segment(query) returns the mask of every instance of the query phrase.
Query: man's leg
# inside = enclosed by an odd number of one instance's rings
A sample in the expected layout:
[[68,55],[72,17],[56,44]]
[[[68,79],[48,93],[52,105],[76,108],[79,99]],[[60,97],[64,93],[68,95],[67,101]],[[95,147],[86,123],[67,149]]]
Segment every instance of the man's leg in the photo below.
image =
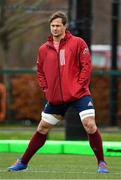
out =
[[98,164],[98,173],[108,173],[107,166],[106,167],[106,162],[104,160],[104,155],[103,151],[102,140],[101,135],[96,125],[95,121],[95,117],[94,116],[90,116],[88,117],[84,117],[86,118],[82,119],[82,123],[87,133],[90,145],[96,157]]
[[33,135],[25,152],[21,158],[21,160],[24,164],[28,164],[28,163],[33,155],[37,152],[37,150],[41,148],[45,143],[47,135],[47,134],[53,126],[53,125],[50,124],[45,121],[41,120],[37,129]]
[[59,120],[57,119],[58,115],[55,117],[54,115],[48,114],[47,114],[43,112],[42,115],[42,120],[40,122],[36,131],[32,137],[27,148],[25,152],[21,158],[21,159],[17,161],[15,165],[9,167],[8,170],[11,171],[17,171],[22,170],[27,168],[27,165],[30,160],[37,151],[37,150],[43,146],[46,140],[46,138],[48,133],[52,128]]
[[94,152],[96,156],[98,163],[102,160],[103,161],[104,161],[104,157],[102,145],[102,139],[99,131],[95,123],[94,117],[88,117],[84,119],[83,119],[82,123],[87,133],[90,145]]
[[95,110],[93,105],[93,101],[91,97],[92,96],[85,96],[76,101],[72,104],[74,107],[79,113],[80,118],[85,129],[87,133],[90,145],[92,149],[93,150],[97,160],[98,164],[98,172],[107,173],[108,171],[106,167],[106,162],[104,161],[104,157],[102,143],[102,139],[99,130],[97,128],[95,121]]

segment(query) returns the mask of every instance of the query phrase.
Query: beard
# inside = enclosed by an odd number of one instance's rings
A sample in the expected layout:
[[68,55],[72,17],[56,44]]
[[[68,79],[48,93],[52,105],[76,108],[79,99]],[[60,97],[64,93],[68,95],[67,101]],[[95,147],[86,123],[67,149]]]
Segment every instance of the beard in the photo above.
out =
[[60,34],[53,33],[53,35],[52,33],[53,37],[60,37],[62,35]]

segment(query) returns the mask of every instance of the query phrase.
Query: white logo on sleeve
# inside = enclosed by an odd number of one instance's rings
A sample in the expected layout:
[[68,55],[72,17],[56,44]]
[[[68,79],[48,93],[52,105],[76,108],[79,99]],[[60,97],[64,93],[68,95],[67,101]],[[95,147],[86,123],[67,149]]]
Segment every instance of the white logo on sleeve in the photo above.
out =
[[83,51],[83,54],[87,54],[89,51],[88,47],[87,49],[86,47]]
[[60,52],[60,65],[65,65],[65,49],[61,49]]

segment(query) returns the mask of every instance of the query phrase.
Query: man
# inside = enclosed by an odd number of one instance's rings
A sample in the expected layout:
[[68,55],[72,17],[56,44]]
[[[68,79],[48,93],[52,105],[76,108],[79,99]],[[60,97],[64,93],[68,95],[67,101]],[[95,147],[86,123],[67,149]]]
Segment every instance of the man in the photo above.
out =
[[51,34],[48,39],[46,43],[42,45],[39,49],[37,64],[37,68],[39,84],[43,91],[48,102],[43,110],[41,120],[36,131],[31,140],[25,152],[21,158],[17,161],[15,165],[9,167],[8,170],[11,171],[17,171],[22,170],[27,168],[28,163],[37,150],[44,145],[48,133],[59,121],[63,119],[65,113],[70,106],[73,106],[78,112],[83,125],[87,133],[90,145],[96,156],[98,164],[98,173],[108,173],[106,162],[105,163],[104,158],[102,144],[102,140],[98,129],[95,123],[95,112],[91,95],[89,88],[91,72],[92,68],[90,55],[89,50],[84,40],[78,37],[73,36],[67,29],[67,20],[66,15],[62,12],[58,11],[53,14],[50,19],[50,26]]

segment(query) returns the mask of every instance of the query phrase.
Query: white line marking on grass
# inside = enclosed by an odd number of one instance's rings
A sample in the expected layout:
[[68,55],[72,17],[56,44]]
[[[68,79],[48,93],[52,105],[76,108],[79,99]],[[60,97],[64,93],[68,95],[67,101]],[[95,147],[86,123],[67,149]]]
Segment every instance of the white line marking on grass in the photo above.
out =
[[[82,171],[73,171],[75,172],[71,171],[71,172],[66,171],[62,171],[56,170],[57,171],[51,170],[32,170],[28,169],[27,172],[31,172],[36,173],[40,172],[41,173],[60,173],[73,174],[77,174],[75,173],[82,174],[95,174],[96,172]],[[112,175],[113,174],[121,175],[121,172],[111,172]],[[109,173],[106,174],[110,174],[110,171]]]
[[[35,169],[36,170],[32,169],[34,170],[31,169],[27,169],[29,170],[19,171],[18,172],[24,172],[22,173],[26,172],[39,173],[57,173],[55,174],[59,173],[72,174],[77,174],[75,173],[82,174],[95,174],[96,172],[82,171],[73,171],[69,172],[67,171],[63,171],[59,170],[61,171],[57,170],[41,170],[37,169],[39,170]],[[121,175],[121,172],[111,172],[111,174]],[[7,170],[0,170],[0,172],[7,172]],[[9,170],[8,172],[10,172]],[[12,170],[11,172],[13,172]],[[16,172],[18,171],[14,171]]]
[[0,172],[6,172],[8,170],[4,170],[0,169]]
[[[8,173],[15,172],[19,172],[17,173],[21,172],[26,173],[26,172],[35,173],[53,173],[57,174],[58,173],[73,174],[78,174],[76,173],[81,174],[96,174],[96,172],[82,171],[71,171],[71,172],[60,170],[45,170],[33,169],[29,169],[22,171],[9,171],[4,169],[0,169],[0,173],[5,172],[10,172]],[[110,173],[106,173],[108,174],[121,175],[121,172],[108,172]]]

